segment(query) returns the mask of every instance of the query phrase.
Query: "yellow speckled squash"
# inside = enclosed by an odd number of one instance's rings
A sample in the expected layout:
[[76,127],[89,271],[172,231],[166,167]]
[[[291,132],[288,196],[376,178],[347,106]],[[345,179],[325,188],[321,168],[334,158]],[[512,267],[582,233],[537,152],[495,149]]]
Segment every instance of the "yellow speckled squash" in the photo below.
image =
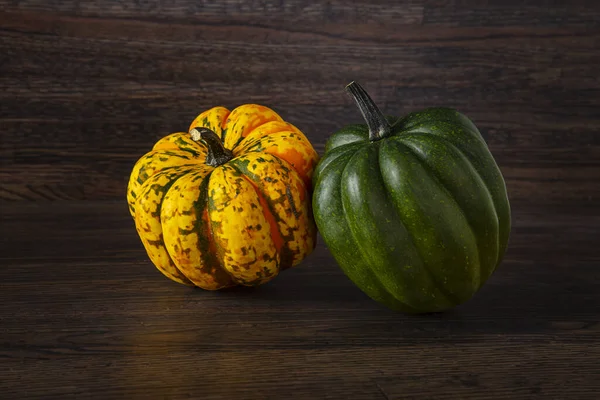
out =
[[164,275],[179,283],[215,290],[240,284],[249,286],[262,284],[274,278],[279,271],[296,265],[315,248],[316,230],[311,209],[311,177],[319,156],[303,133],[272,110],[261,105],[245,104],[230,111],[223,107],[215,107],[200,114],[192,123],[188,132],[173,133],[159,140],[151,151],[138,160],[131,173],[127,194],[130,212],[135,221],[136,228],[151,260]]

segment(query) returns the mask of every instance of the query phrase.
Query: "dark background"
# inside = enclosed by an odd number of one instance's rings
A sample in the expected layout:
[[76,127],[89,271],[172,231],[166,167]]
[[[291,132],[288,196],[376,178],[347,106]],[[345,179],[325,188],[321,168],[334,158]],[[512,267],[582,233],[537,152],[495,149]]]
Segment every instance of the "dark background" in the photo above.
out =
[[430,106],[451,106],[468,115],[484,133],[506,179],[512,204],[558,204],[568,207],[593,204],[598,201],[600,173],[600,53],[600,7],[593,2],[529,1],[506,5],[505,1],[281,1],[30,1],[2,1],[1,28],[0,100],[2,131],[2,161],[0,195],[3,199],[31,201],[63,199],[84,200],[124,199],[127,177],[134,162],[162,135],[186,129],[197,113],[219,104],[231,108],[251,101],[270,106],[306,133],[320,153],[327,136],[347,123],[360,121],[360,115],[342,89],[353,79],[361,83],[386,113],[400,114]]
[[[600,285],[598,241],[600,237],[600,3],[593,1],[326,1],[16,1],[0,0],[0,218],[0,384],[4,398],[92,397],[105,398],[407,398],[596,398],[600,388]],[[326,137],[344,125],[362,119],[343,87],[353,79],[363,84],[385,113],[399,115],[430,106],[450,106],[468,115],[481,130],[505,178],[513,211],[513,233],[505,261],[475,299],[446,314],[412,317],[394,313],[367,299],[340,271],[322,243],[304,263],[261,288],[214,293],[186,288],[164,279],[148,261],[126,207],[125,190],[131,166],[161,136],[186,129],[197,113],[219,104],[231,108],[249,102],[267,105],[301,129],[322,155]]]

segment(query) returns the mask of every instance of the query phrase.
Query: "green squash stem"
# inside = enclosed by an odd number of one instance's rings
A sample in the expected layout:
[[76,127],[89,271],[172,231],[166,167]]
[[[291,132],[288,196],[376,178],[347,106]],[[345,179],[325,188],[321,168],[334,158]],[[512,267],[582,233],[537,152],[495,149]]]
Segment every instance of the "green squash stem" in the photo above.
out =
[[391,133],[391,127],[387,120],[368,94],[359,84],[353,81],[345,87],[346,89],[355,101],[365,120],[369,129],[369,140],[372,142],[379,140],[387,136]]
[[209,129],[204,127],[197,128],[193,128],[190,132],[193,140],[203,142],[207,147],[206,164],[215,167],[219,166],[229,161],[233,158],[233,154],[231,150],[225,148],[221,140],[216,133]]

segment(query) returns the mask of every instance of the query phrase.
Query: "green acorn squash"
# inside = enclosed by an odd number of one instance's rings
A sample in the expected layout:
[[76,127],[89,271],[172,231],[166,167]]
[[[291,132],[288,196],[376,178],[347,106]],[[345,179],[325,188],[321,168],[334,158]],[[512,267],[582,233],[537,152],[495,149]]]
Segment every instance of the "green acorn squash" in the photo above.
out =
[[317,226],[326,245],[345,274],[367,295],[392,309],[413,313],[436,312],[449,309],[470,299],[482,286],[500,263],[507,247],[511,225],[510,209],[504,179],[485,141],[476,127],[467,117],[455,110],[446,108],[431,108],[409,114],[401,118],[385,117],[360,85],[352,81],[346,88],[354,98],[367,124],[350,125],[333,134],[327,141],[324,155],[317,166],[313,178],[313,210]]

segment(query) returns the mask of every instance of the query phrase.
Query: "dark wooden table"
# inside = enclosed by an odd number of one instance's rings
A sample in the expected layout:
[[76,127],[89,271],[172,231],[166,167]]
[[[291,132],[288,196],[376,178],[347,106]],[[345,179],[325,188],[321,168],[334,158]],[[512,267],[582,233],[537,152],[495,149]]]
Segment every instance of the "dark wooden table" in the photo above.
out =
[[[591,1],[417,0],[155,1],[74,1],[0,0],[0,399],[185,399],[600,399],[600,3]],[[249,101],[269,106],[300,128],[322,154],[326,138],[341,126],[360,121],[360,115],[342,88],[352,80],[360,81],[387,114],[400,114],[431,106],[451,106],[470,116],[480,129],[504,175],[513,210],[513,235],[503,264],[473,300],[447,313],[417,316],[395,313],[366,298],[342,273],[322,243],[300,266],[255,289],[241,288],[215,293],[185,287],[166,280],[149,262],[124,203],[126,184],[133,164],[160,136],[186,129],[197,113],[219,104],[232,108]]]
[[513,238],[505,261],[476,297],[448,313],[412,317],[390,311],[367,298],[344,276],[322,243],[305,262],[262,287],[210,292],[185,287],[165,279],[149,262],[135,232],[124,201],[52,204],[22,204],[2,207],[0,318],[2,345],[0,355],[2,398],[191,398],[213,399],[262,398],[441,399],[479,398],[492,399],[597,399],[600,392],[600,257],[597,249],[600,232],[600,215],[590,216],[589,210],[566,214],[554,209],[515,209]]

